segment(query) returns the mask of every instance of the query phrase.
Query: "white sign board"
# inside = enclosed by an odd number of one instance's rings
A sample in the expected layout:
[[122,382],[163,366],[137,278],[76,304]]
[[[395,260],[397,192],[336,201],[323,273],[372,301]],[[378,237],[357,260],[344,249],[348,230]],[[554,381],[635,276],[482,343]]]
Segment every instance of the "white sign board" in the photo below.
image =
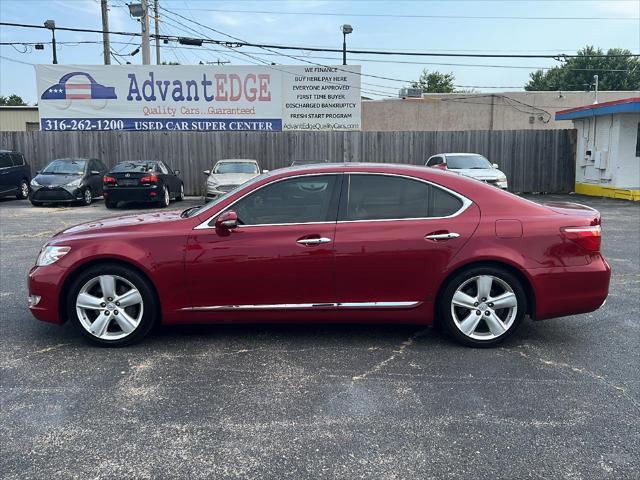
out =
[[361,130],[360,66],[217,66],[207,65],[185,66],[120,65],[116,66],[38,65],[36,69],[41,130],[219,131],[274,131]]

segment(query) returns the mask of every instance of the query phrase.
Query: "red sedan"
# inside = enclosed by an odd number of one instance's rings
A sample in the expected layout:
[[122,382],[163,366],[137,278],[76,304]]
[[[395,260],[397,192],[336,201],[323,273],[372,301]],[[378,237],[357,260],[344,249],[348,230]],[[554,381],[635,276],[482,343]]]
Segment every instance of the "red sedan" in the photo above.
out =
[[610,268],[600,252],[600,213],[588,207],[571,203],[537,204],[477,181],[443,171],[413,166],[351,163],[315,165],[282,169],[260,176],[204,206],[177,212],[153,213],[112,218],[72,227],[56,235],[43,249],[29,275],[29,307],[37,319],[59,324],[69,318],[86,337],[101,345],[121,346],[143,338],[157,321],[166,324],[217,322],[392,322],[431,326],[436,320],[460,343],[475,346],[492,346],[512,335],[527,314],[535,320],[594,311],[604,303],[609,288]]

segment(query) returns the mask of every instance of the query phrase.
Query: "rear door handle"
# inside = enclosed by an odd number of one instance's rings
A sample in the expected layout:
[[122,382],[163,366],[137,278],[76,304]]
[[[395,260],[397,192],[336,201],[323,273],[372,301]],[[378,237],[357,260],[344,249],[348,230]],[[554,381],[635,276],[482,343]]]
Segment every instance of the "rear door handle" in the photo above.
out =
[[450,232],[446,233],[432,234],[425,236],[425,239],[433,240],[435,241],[442,240],[446,240],[460,237],[460,234],[453,232]]
[[332,240],[329,238],[324,237],[320,237],[318,238],[305,238],[298,240],[297,241],[298,244],[305,245],[317,245],[331,242]]

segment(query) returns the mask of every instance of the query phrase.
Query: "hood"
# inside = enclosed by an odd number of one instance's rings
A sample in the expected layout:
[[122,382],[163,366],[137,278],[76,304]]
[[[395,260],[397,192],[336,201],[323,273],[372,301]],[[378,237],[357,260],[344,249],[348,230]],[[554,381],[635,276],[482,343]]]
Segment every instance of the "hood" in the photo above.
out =
[[174,211],[158,212],[107,218],[77,225],[63,231],[58,235],[95,234],[132,229],[142,226],[155,225],[180,219],[180,210]]
[[208,183],[212,183],[224,185],[240,185],[257,176],[259,174],[237,173],[229,173],[225,174],[211,174],[208,178]]
[[72,175],[50,174],[38,174],[34,179],[39,185],[44,186],[60,186],[65,185],[75,180],[81,179],[84,177],[80,175]]
[[447,169],[450,171],[462,175],[481,180],[495,180],[506,175],[503,172],[497,169],[493,168],[487,168],[485,169]]

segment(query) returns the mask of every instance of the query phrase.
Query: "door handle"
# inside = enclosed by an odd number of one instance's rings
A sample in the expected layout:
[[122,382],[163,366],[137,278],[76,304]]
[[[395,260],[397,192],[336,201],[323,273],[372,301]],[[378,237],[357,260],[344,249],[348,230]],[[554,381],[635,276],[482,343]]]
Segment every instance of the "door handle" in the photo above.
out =
[[425,236],[425,239],[433,240],[435,241],[442,240],[446,240],[460,237],[460,234],[453,232],[449,233],[446,233],[432,234]]
[[323,237],[319,237],[321,238],[305,238],[298,240],[297,241],[298,244],[305,245],[317,245],[331,242],[332,240],[329,238]]

